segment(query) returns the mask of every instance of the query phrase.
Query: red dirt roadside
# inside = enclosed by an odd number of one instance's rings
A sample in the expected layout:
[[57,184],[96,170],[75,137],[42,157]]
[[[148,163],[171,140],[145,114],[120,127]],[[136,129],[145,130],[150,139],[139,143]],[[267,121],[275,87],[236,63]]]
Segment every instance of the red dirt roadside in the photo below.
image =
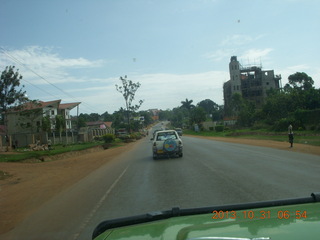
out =
[[292,148],[288,147],[291,145],[287,142],[284,142],[268,140],[247,139],[237,138],[217,137],[209,137],[195,136],[191,136],[194,137],[203,138],[215,140],[220,141],[236,143],[251,145],[257,146],[268,147],[283,150],[305,153],[309,154],[320,155],[320,147],[318,146],[309,145],[305,144],[298,144],[294,143]]
[[67,158],[60,155],[60,159],[48,159],[44,162],[40,162],[30,161],[13,163],[9,162],[0,162],[0,170],[8,174],[10,176],[0,181],[0,235],[11,230],[21,221],[33,212],[40,206],[54,196],[63,190],[71,186],[96,169],[112,160],[123,152],[132,148],[135,143],[129,143],[127,145],[106,150],[102,148],[95,148],[78,152],[69,153],[65,154]]
[[[137,143],[130,143],[121,147],[104,150],[101,148],[95,148],[94,150],[83,152],[75,156],[61,157],[57,159],[51,159],[51,161],[39,162],[26,162],[12,163],[0,162],[0,170],[8,174],[8,177],[0,181],[0,234],[4,234],[14,228],[16,225],[33,212],[40,206],[58,193],[74,184],[82,178],[98,168],[112,160],[123,152],[132,148]],[[291,150],[288,143],[260,140],[223,138],[207,137],[210,139],[222,141],[269,147],[285,150],[320,155],[320,147],[311,146],[300,144],[295,144]]]

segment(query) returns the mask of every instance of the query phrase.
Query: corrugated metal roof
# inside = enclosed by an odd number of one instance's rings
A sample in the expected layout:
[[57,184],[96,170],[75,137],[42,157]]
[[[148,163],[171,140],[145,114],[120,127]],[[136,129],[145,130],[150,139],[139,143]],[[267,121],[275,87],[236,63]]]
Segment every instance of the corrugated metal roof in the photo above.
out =
[[67,103],[61,104],[59,105],[59,109],[67,109],[71,110],[72,109],[82,103],[80,102],[76,102],[74,103]]

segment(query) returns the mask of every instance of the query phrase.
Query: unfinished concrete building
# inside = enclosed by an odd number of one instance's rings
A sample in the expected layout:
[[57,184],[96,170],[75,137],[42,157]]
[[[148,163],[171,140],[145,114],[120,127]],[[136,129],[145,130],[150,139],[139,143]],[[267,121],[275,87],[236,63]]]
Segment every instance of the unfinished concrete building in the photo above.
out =
[[267,95],[267,90],[272,88],[277,89],[281,88],[281,75],[275,75],[273,70],[262,70],[262,67],[254,65],[250,66],[243,67],[238,61],[236,56],[232,56],[229,65],[230,80],[224,83],[223,87],[224,93],[224,100],[225,116],[229,117],[232,113],[230,106],[231,101],[233,93],[239,93],[244,98],[255,103],[256,107],[260,108],[265,101]]

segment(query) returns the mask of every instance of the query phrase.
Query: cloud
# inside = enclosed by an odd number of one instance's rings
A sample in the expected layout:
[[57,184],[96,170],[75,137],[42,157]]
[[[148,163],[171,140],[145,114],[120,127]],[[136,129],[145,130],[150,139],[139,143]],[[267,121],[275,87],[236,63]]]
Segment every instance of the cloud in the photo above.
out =
[[213,52],[207,53],[203,55],[204,57],[216,62],[224,60],[229,58],[234,55],[235,51],[234,49],[219,49]]
[[245,60],[252,63],[255,62],[260,62],[260,59],[264,61],[268,60],[268,55],[274,50],[271,48],[266,48],[264,49],[251,49],[243,51],[239,49],[219,49],[214,52],[204,54],[203,56],[206,58],[210,59],[217,62],[222,61],[224,61],[228,59],[232,56],[238,56],[239,59]]
[[267,59],[268,54],[274,50],[271,48],[266,48],[264,49],[250,49],[246,51],[241,55],[239,57],[240,59],[247,60],[250,62],[258,62],[263,59],[263,60]]
[[64,58],[60,57],[57,53],[53,53],[54,48],[46,47],[34,46],[30,46],[20,50],[14,50],[7,53],[14,57],[16,57],[20,61],[29,66],[55,68],[53,69],[62,68],[95,67],[99,67],[104,62],[100,60],[96,61],[91,61],[87,59],[81,57],[77,58]]
[[[83,103],[80,106],[80,112],[90,113],[95,112],[101,114],[107,111],[111,113],[125,107],[125,103],[122,95],[116,91],[115,85],[120,83],[118,76],[98,77],[94,77],[89,74],[85,75],[81,74],[79,78],[76,75],[84,69],[91,68],[98,73],[103,67],[103,60],[91,61],[84,58],[64,58],[53,52],[52,48],[30,47],[22,50],[7,51],[8,55],[17,59],[23,63],[23,78],[31,81],[33,85],[40,86],[43,90],[34,88],[34,86],[28,84],[28,94],[33,99],[39,99],[43,101],[48,101],[61,98],[63,102],[73,102],[78,101]],[[181,105],[181,102],[187,98],[193,100],[194,104],[206,99],[210,99],[214,101],[218,104],[223,104],[223,83],[229,79],[229,73],[226,71],[209,71],[190,74],[156,73],[146,74],[133,73],[127,78],[135,82],[140,82],[141,86],[137,92],[134,101],[145,100],[140,110],[145,110],[153,108],[166,109],[171,109]],[[53,85],[47,83],[42,79],[27,68],[31,69],[54,85],[58,85],[65,93],[55,89]],[[75,67],[77,71],[72,71]],[[230,53],[227,54],[229,59]]]
[[[263,56],[268,54],[268,53],[273,50],[271,48],[263,49],[262,50],[258,49],[245,50],[245,46],[251,44],[259,39],[263,38],[265,36],[262,34],[257,36],[243,35],[239,34],[236,34],[228,36],[226,38],[222,40],[220,44],[219,43],[220,48],[214,51],[203,54],[203,58],[204,57],[216,62],[228,60],[231,56],[240,56],[246,58],[260,58]],[[233,46],[232,48],[229,46]]]
[[[136,74],[128,75],[128,78],[134,82],[140,82],[141,86],[136,93],[134,103],[137,103],[140,99],[144,101],[140,110],[146,110],[154,108],[163,109],[171,109],[181,105],[181,102],[187,98],[193,100],[194,104],[206,99],[210,99],[214,101],[218,104],[223,104],[223,83],[229,79],[229,73],[222,71],[211,71],[202,73],[188,74],[157,73],[151,74]],[[118,110],[122,107],[126,106],[122,95],[116,91],[115,84],[120,84],[119,77],[111,77],[102,79],[88,79],[88,82],[94,82],[94,85],[81,83],[63,90],[69,94],[72,94],[73,97],[63,96],[63,102],[70,102],[79,101],[83,103],[80,106],[80,112],[87,113],[97,112],[101,114],[107,111],[111,113]],[[40,98],[44,101],[54,100],[50,96],[43,94]]]
[[[229,73],[221,71],[212,71],[193,74],[175,74],[165,73],[145,74],[128,76],[128,78],[134,82],[141,82],[141,87],[137,90],[134,102],[145,100],[141,107],[141,110],[145,110],[153,108],[165,109],[169,108],[170,109],[181,105],[181,102],[187,98],[193,100],[194,104],[208,98],[219,104],[223,104],[223,83],[229,79]],[[125,103],[123,98],[119,92],[117,92],[114,85],[118,83],[118,78],[112,78],[115,80],[112,85],[99,88],[94,87],[94,88],[85,89],[87,95],[84,99],[91,105],[99,106],[101,107],[99,111],[103,112],[104,111],[112,112],[117,110],[121,107],[125,107]],[[75,89],[79,92],[84,91],[80,89]]]
[[265,35],[259,35],[255,37],[253,37],[249,35],[242,35],[237,34],[226,37],[224,40],[223,39],[220,45],[223,46],[245,45],[253,42],[263,37]]
[[77,58],[64,58],[53,52],[55,49],[48,47],[30,46],[23,49],[11,50],[3,50],[4,54],[0,56],[0,61],[1,65],[5,65],[10,59],[10,65],[14,65],[18,68],[24,72],[19,71],[23,76],[24,79],[26,79],[33,84],[48,84],[48,82],[52,83],[52,84],[68,82],[82,82],[85,80],[80,78],[76,78],[68,73],[74,69],[80,69],[95,68],[100,67],[104,64],[104,60],[96,60],[92,61],[81,57]]

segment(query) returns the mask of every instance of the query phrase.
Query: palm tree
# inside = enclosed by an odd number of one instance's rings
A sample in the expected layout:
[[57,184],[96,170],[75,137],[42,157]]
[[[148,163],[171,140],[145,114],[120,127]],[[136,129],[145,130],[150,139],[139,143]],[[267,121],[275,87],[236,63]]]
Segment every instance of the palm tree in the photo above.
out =
[[181,101],[182,106],[180,107],[185,108],[189,111],[193,108],[196,107],[192,104],[193,100],[188,100],[187,97],[185,101]]

